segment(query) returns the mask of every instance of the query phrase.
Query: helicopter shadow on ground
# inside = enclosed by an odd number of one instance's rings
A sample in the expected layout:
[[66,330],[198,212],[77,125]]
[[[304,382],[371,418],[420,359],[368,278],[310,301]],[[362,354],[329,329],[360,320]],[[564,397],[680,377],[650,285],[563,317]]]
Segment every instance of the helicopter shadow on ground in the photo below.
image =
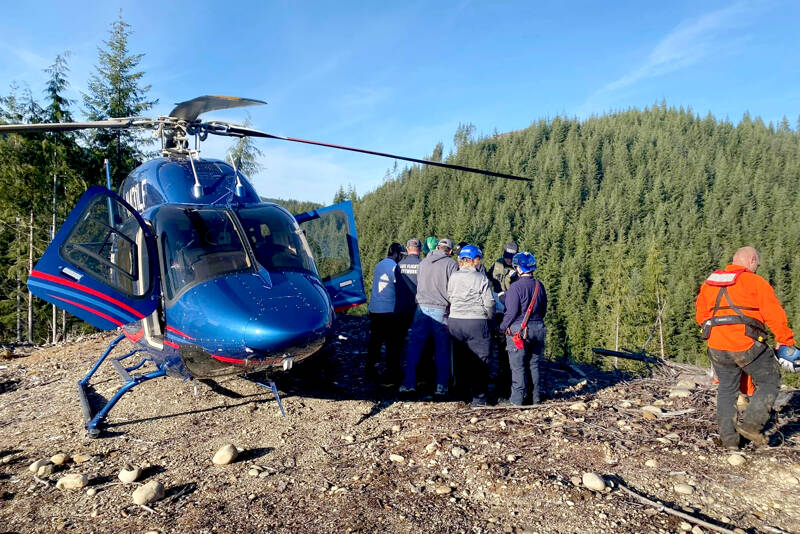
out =
[[[284,398],[295,396],[337,400],[363,400],[373,403],[372,409],[359,420],[359,424],[385,410],[396,402],[426,402],[437,401],[433,394],[433,366],[432,355],[422,359],[420,370],[418,393],[413,396],[401,396],[395,387],[384,388],[367,380],[365,363],[368,334],[368,321],[361,317],[342,316],[337,318],[336,333],[338,337],[326,349],[290,371],[274,377]],[[591,365],[578,366],[566,361],[543,360],[540,364],[540,381],[543,399],[563,401],[615,385],[636,378],[634,374],[621,371],[606,371]],[[441,401],[448,402],[460,400],[468,402],[468,398],[457,387]],[[507,397],[503,393],[509,384],[507,378],[501,381],[497,397]]]
[[106,429],[112,428],[118,428],[140,423],[171,419],[183,416],[217,412],[248,405],[261,404],[272,402],[272,398],[260,392],[255,394],[245,395],[236,394],[241,398],[246,400],[235,404],[223,403],[205,408],[189,410],[148,417],[111,422],[106,423],[106,427],[103,431],[102,437],[112,437],[116,435],[123,435],[125,432],[111,432]]

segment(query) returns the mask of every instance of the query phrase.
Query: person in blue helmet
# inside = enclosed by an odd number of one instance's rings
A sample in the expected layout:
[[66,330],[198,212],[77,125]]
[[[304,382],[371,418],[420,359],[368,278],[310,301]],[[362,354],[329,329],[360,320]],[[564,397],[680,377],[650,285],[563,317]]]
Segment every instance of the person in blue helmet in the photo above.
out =
[[476,269],[482,262],[483,254],[477,246],[467,244],[462,247],[458,255],[459,269],[451,275],[447,285],[447,292],[450,308],[448,325],[453,344],[454,357],[464,371],[460,378],[466,381],[466,389],[472,396],[472,407],[485,406],[488,388],[490,345],[490,321],[495,315],[495,303],[488,278]]
[[509,364],[511,371],[511,390],[509,400],[510,405],[521,405],[529,395],[533,404],[540,403],[539,362],[544,353],[546,331],[544,320],[547,307],[547,296],[543,283],[533,277],[533,272],[537,267],[536,258],[530,252],[521,252],[513,255],[512,264],[519,279],[508,287],[505,297],[506,310],[499,329],[505,333]]

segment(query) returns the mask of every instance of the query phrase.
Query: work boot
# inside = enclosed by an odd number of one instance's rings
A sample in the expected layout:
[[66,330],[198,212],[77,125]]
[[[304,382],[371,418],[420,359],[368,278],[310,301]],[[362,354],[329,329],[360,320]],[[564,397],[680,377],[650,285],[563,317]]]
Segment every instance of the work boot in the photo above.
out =
[[470,404],[470,407],[474,409],[477,408],[482,408],[487,406],[487,401],[484,399],[473,399]]
[[417,391],[416,388],[407,386],[402,384],[398,389],[398,393],[400,397],[405,399],[409,399],[415,395]]
[[438,384],[436,387],[434,394],[437,397],[442,397],[446,396],[448,392],[448,388],[444,385]]
[[739,437],[738,433],[735,437],[720,437],[720,446],[726,449],[731,450],[739,450],[740,435]]
[[736,426],[737,433],[755,445],[760,446],[768,446],[768,440],[766,436],[758,430],[738,424]]

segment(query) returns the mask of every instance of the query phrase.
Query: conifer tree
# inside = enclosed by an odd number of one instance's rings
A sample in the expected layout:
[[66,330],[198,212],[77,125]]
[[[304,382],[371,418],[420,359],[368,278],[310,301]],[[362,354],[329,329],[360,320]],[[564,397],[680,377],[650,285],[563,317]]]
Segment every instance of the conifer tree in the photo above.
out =
[[[257,159],[263,155],[261,150],[255,145],[255,141],[249,137],[241,137],[228,149],[227,154],[228,159],[233,162],[238,170],[247,176],[251,177],[261,171],[263,167]],[[252,127],[252,122],[249,113],[243,125],[246,127]]]
[[[103,41],[105,48],[98,47],[98,63],[89,80],[87,93],[82,93],[85,112],[89,120],[100,120],[108,118],[140,116],[159,101],[147,99],[151,85],[142,85],[144,71],[138,69],[144,54],[132,54],[129,49],[128,41],[132,31],[129,24],[124,21],[120,10],[118,19],[111,24],[108,40]],[[146,156],[146,147],[153,141],[144,134],[130,130],[92,130],[89,134],[91,145],[98,157],[98,163],[102,163],[102,159],[107,158],[113,168],[114,187],[118,186],[126,174],[143,161]]]

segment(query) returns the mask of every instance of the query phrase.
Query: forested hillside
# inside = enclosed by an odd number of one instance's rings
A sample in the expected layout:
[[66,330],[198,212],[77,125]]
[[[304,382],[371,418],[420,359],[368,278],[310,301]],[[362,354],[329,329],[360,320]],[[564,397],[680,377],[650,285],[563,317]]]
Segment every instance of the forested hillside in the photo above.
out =
[[[725,266],[738,246],[754,245],[763,256],[759,273],[773,283],[788,312],[790,324],[800,329],[800,139],[785,119],[777,128],[746,116],[737,125],[662,105],[641,111],[634,110],[581,120],[558,117],[536,122],[527,129],[475,140],[468,126],[456,133],[457,150],[446,161],[531,177],[533,182],[516,182],[433,168],[408,168],[359,201],[356,212],[366,279],[390,242],[431,235],[479,244],[491,262],[500,255],[502,244],[512,238],[539,259],[537,274],[549,290],[548,355],[591,359],[591,346],[640,348],[647,339],[663,304],[662,327],[657,329],[646,349],[658,353],[661,333],[667,358],[702,363],[706,355],[694,319],[694,301],[699,285],[711,270]],[[433,158],[440,157],[441,147],[435,148]]]
[[[117,188],[127,174],[152,154],[152,137],[144,133],[96,130],[96,131],[0,135],[0,342],[24,341],[39,343],[63,338],[67,333],[92,329],[88,325],[54,309],[48,304],[32,297],[25,284],[29,272],[41,255],[52,237],[53,229],[59,227],[80,196],[90,185],[105,184],[104,159],[109,161],[112,187]],[[148,99],[149,86],[143,83],[144,72],[138,69],[142,54],[133,54],[128,47],[128,39],[133,30],[120,17],[110,25],[108,37],[98,49],[97,63],[81,95],[82,113],[87,120],[139,116],[146,113],[157,101]],[[79,104],[67,96],[70,85],[69,52],[63,52],[47,70],[47,83],[43,89],[12,84],[7,94],[0,96],[0,124],[55,122],[69,122],[77,119]]]

